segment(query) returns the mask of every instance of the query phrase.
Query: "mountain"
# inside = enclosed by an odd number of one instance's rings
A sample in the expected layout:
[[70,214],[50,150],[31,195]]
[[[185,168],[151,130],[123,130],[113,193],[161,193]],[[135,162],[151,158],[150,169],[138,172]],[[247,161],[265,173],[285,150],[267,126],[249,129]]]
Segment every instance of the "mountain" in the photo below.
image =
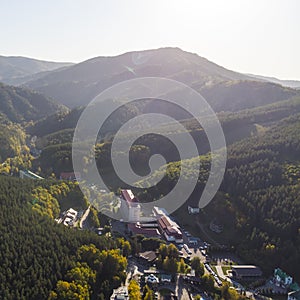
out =
[[262,76],[260,75],[246,74],[246,75],[254,78],[259,80],[276,83],[281,85],[287,87],[298,89],[300,89],[300,81],[296,80],[283,80],[273,77]]
[[177,48],[159,48],[161,49],[130,52],[112,57],[97,57],[69,67],[51,72],[40,78],[27,82],[26,85],[56,99],[68,107],[73,108],[77,106],[86,105],[97,95],[105,89],[121,81],[139,77],[154,76],[169,78],[182,82],[192,87],[204,95],[212,106],[219,111],[238,110],[288,99],[299,92],[281,86],[256,80],[249,76],[228,70],[204,58]]
[[11,86],[0,83],[0,119],[2,122],[7,121],[19,123],[23,122],[34,121],[55,113],[59,111],[67,111],[67,108],[51,99],[35,91],[30,90],[25,88]]
[[0,81],[9,84],[19,84],[29,80],[32,75],[43,72],[52,71],[56,69],[66,67],[72,65],[72,63],[58,62],[52,62],[39,60],[25,57],[17,56],[0,56]]

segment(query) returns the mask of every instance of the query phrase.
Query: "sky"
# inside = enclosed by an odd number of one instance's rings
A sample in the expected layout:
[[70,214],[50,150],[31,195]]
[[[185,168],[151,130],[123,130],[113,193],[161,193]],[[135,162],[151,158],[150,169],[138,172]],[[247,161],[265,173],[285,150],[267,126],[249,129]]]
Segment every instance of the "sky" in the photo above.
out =
[[0,55],[10,56],[15,55],[53,61],[64,61],[79,62],[97,56],[111,56],[121,54],[128,51],[150,49],[171,46],[195,53],[229,69],[244,73],[249,73],[288,79],[300,80],[300,0],[292,0],[176,0],[53,0],[49,1],[29,0],[0,0]]

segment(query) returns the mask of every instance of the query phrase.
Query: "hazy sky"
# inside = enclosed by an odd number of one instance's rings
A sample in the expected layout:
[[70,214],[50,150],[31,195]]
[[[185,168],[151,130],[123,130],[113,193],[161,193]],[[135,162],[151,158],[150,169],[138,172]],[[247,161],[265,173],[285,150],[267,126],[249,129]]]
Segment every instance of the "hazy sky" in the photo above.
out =
[[171,46],[179,47],[184,50],[196,53],[227,68],[237,71],[278,77],[284,79],[300,79],[300,0],[222,0],[218,1],[210,0],[205,1],[197,0],[192,1],[136,0],[53,0],[49,1],[31,0],[0,0],[0,55],[19,55],[48,60],[78,62],[95,56],[120,54],[129,51]]

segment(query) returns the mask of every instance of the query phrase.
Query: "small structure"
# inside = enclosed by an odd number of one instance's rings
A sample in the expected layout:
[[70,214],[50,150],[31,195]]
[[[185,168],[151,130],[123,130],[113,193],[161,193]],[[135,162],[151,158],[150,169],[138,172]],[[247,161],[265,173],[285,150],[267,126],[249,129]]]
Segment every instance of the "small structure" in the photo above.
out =
[[76,221],[78,214],[79,213],[75,210],[71,208],[67,210],[64,214],[63,220],[63,224],[66,226],[73,226],[75,221]]
[[164,283],[171,283],[172,277],[171,275],[167,274],[161,274],[161,282]]
[[193,214],[194,215],[195,214],[199,214],[200,210],[200,208],[198,207],[194,207],[188,206],[188,212],[189,214]]
[[76,181],[80,181],[81,180],[81,176],[80,172],[62,172],[60,175],[60,180]]
[[260,277],[262,276],[262,272],[260,268],[256,266],[250,265],[235,265],[233,266],[232,267],[232,273],[233,277],[235,277],[239,279],[246,278]]
[[113,290],[113,294],[111,295],[110,300],[129,300],[128,290],[127,287],[123,286]]
[[44,178],[28,170],[20,170],[19,175],[21,179],[27,178],[37,180],[37,179],[40,180],[44,179]]
[[154,262],[156,260],[157,256],[155,252],[153,251],[147,251],[142,253],[141,254],[140,252],[139,257],[145,260],[150,263]]
[[293,291],[288,293],[288,298],[286,299],[291,300],[300,300],[300,290],[296,291]]
[[293,282],[293,278],[287,274],[279,268],[276,268],[274,271],[274,280],[276,285],[285,288],[289,287]]
[[160,283],[159,282],[159,278],[152,274],[151,274],[145,278],[147,283],[154,284]]

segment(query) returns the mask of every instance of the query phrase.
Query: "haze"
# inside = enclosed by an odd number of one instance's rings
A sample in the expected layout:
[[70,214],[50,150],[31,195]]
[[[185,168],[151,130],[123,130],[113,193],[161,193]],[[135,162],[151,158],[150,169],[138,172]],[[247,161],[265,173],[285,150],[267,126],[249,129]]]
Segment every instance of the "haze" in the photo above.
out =
[[42,1],[14,1],[2,1],[0,5],[1,44],[0,55],[14,55],[31,57],[46,60],[79,62],[95,56],[120,54],[127,51],[173,46],[179,47],[187,51],[195,52],[225,67],[236,71],[277,77],[283,79],[295,79],[300,80],[300,45],[299,36],[300,20],[299,16],[300,2],[296,0],[284,1],[241,1],[237,0],[223,1],[161,1],[157,0],[147,1],[134,0],[128,1]]

